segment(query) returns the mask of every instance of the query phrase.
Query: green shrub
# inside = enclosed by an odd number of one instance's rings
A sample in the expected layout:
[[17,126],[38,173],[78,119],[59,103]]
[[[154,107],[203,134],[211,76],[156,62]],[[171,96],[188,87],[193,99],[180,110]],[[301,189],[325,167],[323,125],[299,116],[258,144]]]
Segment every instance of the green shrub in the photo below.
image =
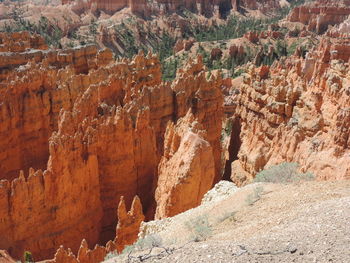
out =
[[291,163],[285,162],[278,165],[272,166],[268,169],[264,170],[257,174],[254,180],[256,182],[261,182],[284,183],[288,183],[300,181],[306,181],[313,180],[314,178],[313,174],[308,172],[309,173],[299,173],[298,170],[299,165],[296,163]]
[[248,195],[246,199],[245,200],[246,204],[250,206],[254,204],[256,202],[261,199],[261,195],[262,195],[264,191],[263,187],[259,186],[255,188],[254,187],[254,192]]
[[145,237],[146,238],[141,238],[136,241],[133,245],[126,246],[122,252],[122,254],[128,254],[137,250],[151,249],[155,247],[162,247],[163,243],[162,237],[156,234],[152,234]]
[[34,260],[31,252],[29,251],[25,251],[23,257],[25,263],[29,263],[34,262]]
[[197,242],[206,240],[207,239],[212,235],[212,228],[209,223],[208,218],[207,216],[198,216],[198,217],[185,223],[186,226],[189,231],[191,231],[192,235],[191,237],[193,241]]
[[41,35],[45,40],[47,44],[56,47],[60,47],[60,39],[62,38],[63,34],[62,30],[58,26],[58,21],[54,19],[52,22],[42,15],[37,23],[32,23],[24,18],[24,11],[21,9],[14,9],[14,11],[8,15],[15,21],[11,26],[5,23],[3,28],[0,28],[0,32],[4,31],[7,32],[11,32],[28,31],[32,34],[36,33]]
[[224,131],[227,136],[230,136],[232,131],[233,124],[233,120],[232,119],[228,119],[226,122],[225,126]]
[[237,212],[235,211],[231,211],[233,212],[226,212],[219,218],[218,219],[217,223],[220,223],[227,220],[230,222],[232,222],[236,221],[236,220],[235,216]]

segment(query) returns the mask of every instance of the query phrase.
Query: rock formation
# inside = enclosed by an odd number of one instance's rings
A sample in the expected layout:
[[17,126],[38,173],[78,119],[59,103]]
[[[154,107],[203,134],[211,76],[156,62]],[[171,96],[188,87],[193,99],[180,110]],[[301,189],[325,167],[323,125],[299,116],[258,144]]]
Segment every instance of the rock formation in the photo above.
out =
[[15,263],[16,261],[9,255],[7,251],[3,250],[0,250],[0,263]]
[[152,14],[158,15],[174,13],[182,10],[185,8],[191,11],[207,16],[213,16],[217,11],[223,16],[231,10],[231,5],[230,0],[217,1],[219,0],[211,1],[206,1],[202,2],[194,0],[188,1],[170,1],[158,0],[149,2],[142,0],[132,0],[128,1],[124,0],[113,1],[109,0],[92,0],[85,2],[80,0],[74,1],[66,0],[62,0],[62,4],[74,4],[73,9],[80,13],[87,9],[89,9],[94,12],[102,11],[112,15],[124,8],[130,8],[132,13],[138,15],[146,17]]
[[159,167],[159,172],[158,185],[156,191],[157,210],[155,216],[157,220],[166,217],[170,217],[199,205],[203,196],[212,187],[215,176],[215,165],[214,161],[213,150],[206,139],[206,135],[202,127],[194,118],[194,117],[189,111],[186,116],[178,121],[176,125],[172,122],[168,124],[164,144],[164,155],[161,160]]
[[243,83],[238,87],[239,93],[232,97],[232,101],[226,106],[235,105],[234,117],[240,122],[240,130],[232,132],[232,136],[239,139],[232,139],[232,141],[240,141],[239,149],[232,161],[232,179],[238,186],[251,180],[256,173],[269,166],[283,162],[298,162],[302,167],[302,171],[311,171],[318,179],[344,179],[350,176],[350,168],[348,160],[349,152],[349,138],[348,111],[349,105],[348,76],[347,72],[350,55],[350,44],[347,40],[331,39],[323,39],[318,48],[308,53],[305,59],[293,56],[279,63],[274,64],[270,69],[251,66],[244,76]]
[[[58,51],[52,50],[41,50],[47,48],[43,43],[43,39],[37,36],[30,36],[26,32],[20,33],[4,34],[0,35],[1,49],[5,51],[0,53],[0,83],[1,91],[0,120],[1,124],[0,133],[0,138],[7,138],[0,141],[0,157],[1,179],[12,179],[17,176],[20,168],[26,171],[31,167],[44,170],[49,156],[48,140],[52,132],[57,129],[58,115],[61,108],[70,109],[74,100],[81,91],[86,88],[83,75],[74,75],[84,73],[93,68],[104,64],[111,59],[112,54],[106,50],[98,52],[95,46],[90,46],[79,49],[63,50]],[[12,44],[16,39],[16,45]]]
[[190,49],[193,45],[195,41],[193,38],[191,38],[187,40],[179,39],[176,43],[174,47],[174,51],[175,53],[179,52],[183,50],[187,51],[190,50]]
[[126,246],[134,243],[137,239],[140,226],[142,221],[144,220],[144,216],[142,212],[142,206],[138,197],[136,196],[133,201],[131,208],[129,212],[126,211],[125,203],[122,197],[120,201],[117,214],[118,216],[117,235],[114,241],[109,240],[105,246],[95,245],[94,249],[89,250],[87,241],[83,239],[78,251],[77,256],[75,256],[71,249],[65,250],[63,246],[60,246],[52,260],[46,260],[41,262],[44,263],[98,263],[102,262],[107,254],[111,252],[116,253],[120,253]]
[[350,34],[350,20],[349,18],[347,19],[341,23],[339,25],[335,26],[327,31],[327,36],[334,38],[348,38]]
[[[213,76],[206,80],[201,59],[191,62],[178,72],[178,77],[171,83],[162,82],[159,60],[154,56],[140,54],[132,60],[113,61],[110,50],[98,51],[94,45],[68,50],[26,50],[22,52],[5,52],[0,54],[4,59],[1,68],[1,128],[0,132],[1,166],[0,199],[0,248],[8,250],[10,254],[17,258],[21,257],[24,249],[31,251],[37,260],[52,257],[55,250],[61,245],[71,248],[72,253],[76,253],[83,238],[91,245],[104,244],[115,237],[116,222],[115,213],[120,197],[124,196],[126,206],[130,206],[135,195],[139,196],[147,219],[153,218],[155,210],[154,194],[158,176],[158,165],[164,153],[164,137],[168,121],[178,121],[190,110],[205,132],[208,145],[213,149],[214,171],[215,180],[220,179],[221,163],[220,142],[223,98],[220,90],[221,78]],[[82,256],[99,257],[88,253],[84,242]],[[70,253],[61,249],[57,256],[66,255],[71,258]],[[22,169],[30,174],[19,173]]]
[[29,49],[34,49],[45,50],[48,48],[43,38],[39,35],[30,35],[27,31],[23,31],[21,32],[16,32],[9,34],[4,33],[0,33],[0,52],[23,52]]
[[55,254],[54,258],[50,260],[45,260],[40,262],[45,263],[97,263],[102,262],[107,254],[107,253],[111,252],[115,250],[115,248],[113,245],[113,250],[110,250],[110,246],[106,246],[106,248],[102,246],[96,245],[93,250],[90,250],[87,243],[85,239],[81,241],[81,244],[78,252],[78,256],[75,256],[71,249],[65,250],[63,246],[60,246],[60,247]]
[[73,9],[80,13],[89,8],[92,12],[102,11],[112,15],[121,9],[129,7],[132,13],[147,17],[151,15],[161,15],[175,13],[184,9],[186,9],[192,12],[209,17],[214,16],[218,16],[224,18],[229,14],[231,10],[238,11],[240,12],[243,9],[259,10],[264,13],[271,13],[282,6],[278,0],[266,0],[262,1],[252,0],[207,0],[203,1],[195,0],[188,1],[158,0],[153,1],[137,0],[120,0],[116,1],[106,0],[92,0],[85,2],[81,0],[61,0],[62,4],[66,4],[73,3]]
[[116,237],[115,242],[117,247],[116,248],[118,253],[122,252],[125,247],[133,244],[137,240],[140,226],[144,220],[144,216],[142,210],[142,206],[139,198],[136,196],[133,201],[129,212],[127,212],[124,199],[121,198],[118,208],[118,222],[116,232]]
[[232,4],[233,10],[237,11],[241,11],[243,7],[245,9],[255,10],[259,10],[263,12],[263,13],[267,13],[274,12],[272,11],[281,7],[281,2],[283,1],[269,0],[259,0],[261,1],[255,0],[232,0]]
[[324,0],[319,0],[303,6],[295,7],[289,15],[288,20],[292,22],[299,22],[307,26],[309,31],[314,31],[319,34],[324,33],[328,28],[328,26],[338,24],[345,20],[350,14],[350,10],[349,6],[350,2],[347,0],[338,1]]

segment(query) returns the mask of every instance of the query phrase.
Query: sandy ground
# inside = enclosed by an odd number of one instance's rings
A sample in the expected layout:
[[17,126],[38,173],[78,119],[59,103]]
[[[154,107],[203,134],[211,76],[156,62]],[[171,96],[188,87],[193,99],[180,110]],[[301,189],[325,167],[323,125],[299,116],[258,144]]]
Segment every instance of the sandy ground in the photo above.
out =
[[[110,259],[108,262],[345,262],[350,262],[350,181],[338,181],[336,182],[304,182],[291,185],[265,184],[253,184],[242,188],[220,201],[191,210],[173,218],[165,223],[162,221],[158,222],[159,228],[149,230],[162,237],[163,242],[158,248],[148,249]],[[198,215],[208,217],[211,232],[205,241],[195,242],[188,226],[188,222],[194,222]],[[257,192],[259,197],[255,198]]]

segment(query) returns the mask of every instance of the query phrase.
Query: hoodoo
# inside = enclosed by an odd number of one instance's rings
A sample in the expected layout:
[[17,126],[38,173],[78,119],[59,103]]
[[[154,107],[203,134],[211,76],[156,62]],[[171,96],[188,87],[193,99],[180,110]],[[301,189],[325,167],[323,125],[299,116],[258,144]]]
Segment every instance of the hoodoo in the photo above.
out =
[[0,1],[0,263],[23,262],[59,263],[166,262],[234,262],[300,262],[319,261],[350,262],[345,245],[350,234],[345,221],[349,217],[350,141],[350,0],[262,0],[175,1],[171,0],[78,0],[46,1],[42,0]]

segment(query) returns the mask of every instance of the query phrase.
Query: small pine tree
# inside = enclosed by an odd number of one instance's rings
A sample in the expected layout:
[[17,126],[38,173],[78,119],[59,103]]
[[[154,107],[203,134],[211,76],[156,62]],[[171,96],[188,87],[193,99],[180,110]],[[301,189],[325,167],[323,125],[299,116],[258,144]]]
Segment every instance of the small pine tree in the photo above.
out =
[[25,251],[23,257],[25,263],[30,263],[34,262],[34,260],[31,252],[29,251]]

